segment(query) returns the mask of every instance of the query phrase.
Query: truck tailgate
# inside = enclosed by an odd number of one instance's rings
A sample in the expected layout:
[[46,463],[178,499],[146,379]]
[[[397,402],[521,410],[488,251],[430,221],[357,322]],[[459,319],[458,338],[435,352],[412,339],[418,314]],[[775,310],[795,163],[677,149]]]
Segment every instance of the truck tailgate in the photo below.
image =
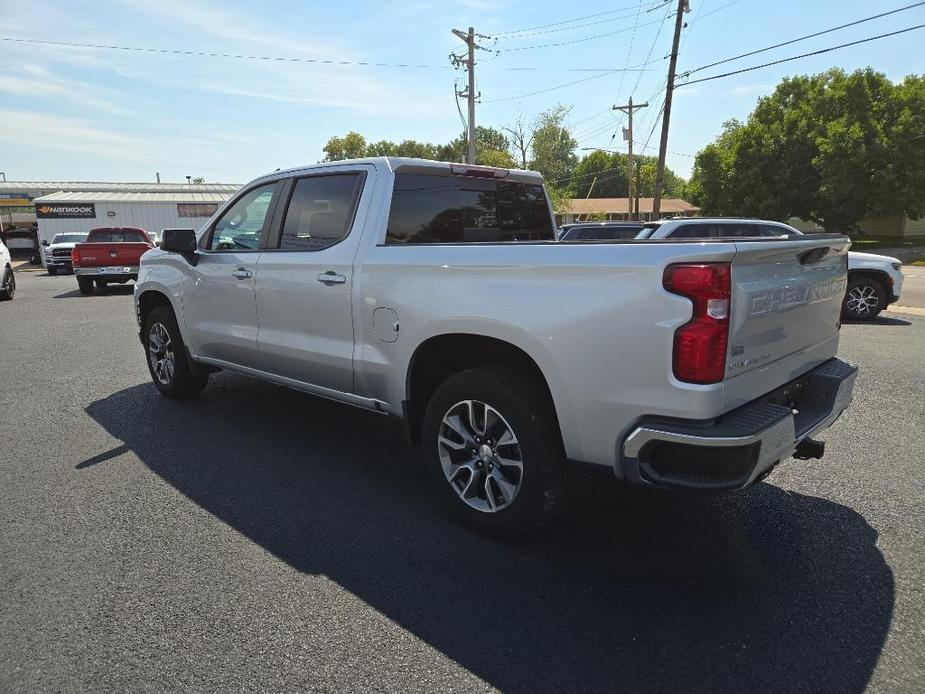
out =
[[116,265],[123,266],[138,266],[142,255],[153,246],[140,242],[106,242],[94,243],[82,243],[77,245],[81,267],[110,266]]
[[839,235],[824,234],[783,241],[736,241],[736,252],[731,269],[732,297],[724,390],[724,409],[731,409],[796,378],[834,356],[837,352],[840,320],[847,279],[847,252],[851,240]]

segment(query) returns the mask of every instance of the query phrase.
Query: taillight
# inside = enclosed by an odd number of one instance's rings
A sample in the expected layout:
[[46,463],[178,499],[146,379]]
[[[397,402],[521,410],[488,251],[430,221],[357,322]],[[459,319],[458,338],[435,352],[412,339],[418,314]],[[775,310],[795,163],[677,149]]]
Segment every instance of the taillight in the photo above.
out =
[[702,264],[676,264],[666,267],[663,278],[663,286],[667,291],[690,299],[693,305],[693,314],[690,321],[677,329],[674,336],[673,359],[673,373],[678,380],[700,384],[716,383],[722,381],[724,376],[728,338],[730,302],[731,293],[730,268],[729,263],[706,263]]
[[71,255],[71,262],[73,266],[79,265],[80,260],[80,256],[78,248],[76,246],[72,248]]

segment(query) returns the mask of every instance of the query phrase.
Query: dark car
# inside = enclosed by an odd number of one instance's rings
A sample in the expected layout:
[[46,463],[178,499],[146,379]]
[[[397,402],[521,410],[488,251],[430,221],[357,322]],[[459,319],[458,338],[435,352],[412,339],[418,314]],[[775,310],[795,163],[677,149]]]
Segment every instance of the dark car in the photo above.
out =
[[558,238],[561,241],[592,240],[609,240],[634,239],[644,226],[642,222],[577,222],[571,224],[567,224],[560,227]]

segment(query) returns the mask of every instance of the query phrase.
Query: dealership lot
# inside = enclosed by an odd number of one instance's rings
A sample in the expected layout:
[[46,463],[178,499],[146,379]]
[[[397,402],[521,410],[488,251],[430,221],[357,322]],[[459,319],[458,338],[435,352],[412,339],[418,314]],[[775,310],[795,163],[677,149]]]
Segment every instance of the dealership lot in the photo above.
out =
[[925,684],[922,583],[925,560],[925,520],[922,515],[925,406],[925,318],[890,312],[873,324],[844,326],[841,353],[861,366],[854,405],[828,433],[827,457],[813,462],[790,461],[748,494],[709,497],[651,494],[583,480],[561,522],[524,542],[508,545],[482,539],[447,519],[429,496],[418,458],[388,420],[231,374],[216,375],[201,398],[181,403],[163,400],[150,384],[133,316],[130,286],[80,297],[74,277],[22,272],[15,301],[0,305],[0,601],[0,691],[432,690],[581,691],[710,689],[720,691],[921,691]]

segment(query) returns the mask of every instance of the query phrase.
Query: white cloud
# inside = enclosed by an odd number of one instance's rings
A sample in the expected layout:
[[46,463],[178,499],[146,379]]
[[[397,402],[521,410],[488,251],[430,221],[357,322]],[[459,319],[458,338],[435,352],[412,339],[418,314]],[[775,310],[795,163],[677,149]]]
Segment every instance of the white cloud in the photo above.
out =
[[14,74],[0,74],[0,91],[11,93],[21,96],[44,97],[67,100],[73,103],[115,115],[128,115],[134,112],[113,100],[106,91],[84,81],[69,79],[55,74],[43,67],[33,64],[23,64],[14,67]]
[[25,110],[0,110],[0,121],[5,125],[0,131],[0,143],[56,152],[73,152],[90,154],[98,158],[149,163],[181,160],[189,162],[214,160],[215,149],[227,150],[229,143],[253,146],[253,140],[238,135],[226,134],[213,136],[177,137],[146,132],[144,136],[132,135],[100,127],[87,119],[63,117]]

